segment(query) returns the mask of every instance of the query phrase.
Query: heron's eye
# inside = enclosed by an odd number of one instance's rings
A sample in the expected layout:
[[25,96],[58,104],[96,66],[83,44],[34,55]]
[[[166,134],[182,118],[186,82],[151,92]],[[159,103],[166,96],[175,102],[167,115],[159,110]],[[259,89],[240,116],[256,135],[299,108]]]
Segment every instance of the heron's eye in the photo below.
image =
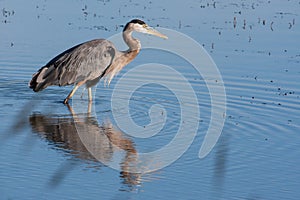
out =
[[143,28],[146,28],[147,26],[147,24],[143,24]]

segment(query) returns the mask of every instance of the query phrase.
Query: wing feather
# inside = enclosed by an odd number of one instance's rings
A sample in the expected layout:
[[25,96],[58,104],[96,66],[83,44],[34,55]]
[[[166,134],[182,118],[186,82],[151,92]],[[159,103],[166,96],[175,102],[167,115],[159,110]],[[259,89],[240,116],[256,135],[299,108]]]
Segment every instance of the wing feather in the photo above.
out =
[[39,91],[45,88],[50,85],[56,85],[63,86],[72,84],[84,81],[85,82],[89,81],[94,80],[101,76],[110,65],[115,57],[116,50],[113,44],[109,41],[101,39],[97,39],[86,42],[73,47],[65,51],[54,58],[50,61],[35,74],[34,74],[32,79],[30,83],[30,87],[34,89],[34,91]]

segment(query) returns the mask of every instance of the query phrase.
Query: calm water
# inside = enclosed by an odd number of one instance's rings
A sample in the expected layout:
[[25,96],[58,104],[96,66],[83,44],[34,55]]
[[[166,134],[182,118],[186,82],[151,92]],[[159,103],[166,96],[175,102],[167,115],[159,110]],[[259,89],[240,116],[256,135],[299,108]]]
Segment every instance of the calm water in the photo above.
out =
[[[40,0],[28,2],[0,0],[0,105],[1,125],[0,156],[0,199],[203,199],[298,199],[300,195],[299,153],[300,137],[299,133],[300,123],[300,53],[299,49],[300,19],[300,2],[291,0],[251,1],[173,1],[171,6],[168,2],[154,1],[126,1],[122,3],[107,0],[101,1],[92,0],[68,2]],[[76,44],[94,38],[107,38],[121,31],[122,25],[133,18],[141,18],[151,25],[177,30],[191,37],[204,47],[215,61],[223,78],[227,95],[227,108],[226,119],[222,134],[213,150],[203,159],[198,159],[198,152],[209,124],[211,109],[209,93],[204,80],[183,60],[164,52],[152,50],[145,50],[114,79],[109,87],[105,87],[102,82],[97,86],[92,115],[88,115],[81,110],[71,109],[60,103],[72,87],[59,88],[51,87],[40,93],[35,93],[26,86],[32,74],[55,55]],[[117,127],[112,111],[122,117],[122,111],[114,110],[111,106],[112,92],[119,78],[135,66],[152,62],[164,64],[177,70],[189,81],[196,92],[201,112],[197,134],[191,146],[177,161],[165,168],[149,173],[138,174],[125,172],[139,153],[153,151],[166,145],[176,134],[181,115],[179,101],[169,89],[159,84],[148,84],[137,89],[132,95],[129,106],[132,119],[138,126],[147,127],[151,120],[148,113],[152,106],[159,104],[162,116],[166,116],[166,124],[158,134],[150,138],[138,138],[129,136]],[[173,81],[172,77],[167,77],[150,69],[146,74],[140,74],[139,80],[150,76]],[[106,166],[95,158],[95,154],[98,159],[109,162],[121,160],[118,164],[121,172]],[[82,136],[78,135],[79,129],[87,143],[91,144],[89,151],[82,143]],[[76,101],[88,108],[87,103],[84,99]],[[138,77],[128,77],[133,84]],[[110,143],[115,143],[118,148],[112,147]],[[190,107],[197,108],[197,104]],[[97,153],[92,155],[91,150]]]

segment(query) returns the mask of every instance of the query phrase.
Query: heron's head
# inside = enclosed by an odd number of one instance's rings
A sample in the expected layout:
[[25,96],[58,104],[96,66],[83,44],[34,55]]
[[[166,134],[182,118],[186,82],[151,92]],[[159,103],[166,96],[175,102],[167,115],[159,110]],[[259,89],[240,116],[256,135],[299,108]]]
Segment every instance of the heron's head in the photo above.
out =
[[147,25],[144,21],[137,19],[131,20],[133,21],[128,22],[124,28],[123,32],[128,31],[135,31],[148,34],[153,35],[166,39],[168,38],[167,36],[157,31],[151,27]]

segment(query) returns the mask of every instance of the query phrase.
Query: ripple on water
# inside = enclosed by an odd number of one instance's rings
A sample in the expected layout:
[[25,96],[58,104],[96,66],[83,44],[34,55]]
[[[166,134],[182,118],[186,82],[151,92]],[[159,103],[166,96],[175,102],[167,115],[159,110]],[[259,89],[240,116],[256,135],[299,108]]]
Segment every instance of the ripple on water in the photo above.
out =
[[[238,159],[231,159],[232,164],[228,168],[228,172],[239,176],[242,170],[244,174],[246,169],[255,169],[260,168],[265,165],[270,166],[274,166],[272,170],[280,166],[282,161],[287,155],[291,156],[296,154],[290,149],[294,149],[297,144],[297,135],[295,130],[299,129],[299,116],[298,114],[300,109],[299,96],[300,91],[296,83],[292,81],[284,87],[293,92],[289,95],[282,95],[282,90],[267,80],[258,80],[242,77],[225,77],[227,96],[227,120],[224,129],[224,135],[230,136],[231,156]],[[256,174],[260,174],[262,171],[255,171]],[[260,170],[264,171],[269,167]],[[250,174],[255,172],[248,172]]]

